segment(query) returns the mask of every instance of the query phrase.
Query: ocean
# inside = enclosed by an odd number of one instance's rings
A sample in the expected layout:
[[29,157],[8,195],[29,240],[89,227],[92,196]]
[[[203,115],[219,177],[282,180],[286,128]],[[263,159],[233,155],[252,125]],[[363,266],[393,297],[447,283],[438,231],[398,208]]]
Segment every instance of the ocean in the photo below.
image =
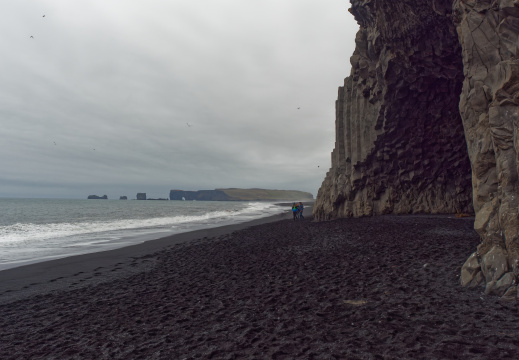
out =
[[179,233],[240,223],[285,212],[286,208],[268,202],[184,201],[91,200],[71,199],[10,199],[0,198],[0,270],[21,266],[26,264],[122,247]]

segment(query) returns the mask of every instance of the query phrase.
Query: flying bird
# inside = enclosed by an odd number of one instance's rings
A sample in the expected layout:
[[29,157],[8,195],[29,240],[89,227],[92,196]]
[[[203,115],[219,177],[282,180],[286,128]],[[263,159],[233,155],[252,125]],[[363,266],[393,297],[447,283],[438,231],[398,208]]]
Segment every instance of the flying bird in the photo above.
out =
[[35,38],[32,36],[30,36],[30,38]]
[[45,15],[41,16],[44,17],[45,17]]
[[296,108],[299,109],[300,109],[300,107]]
[[193,126],[188,123],[185,124],[189,127],[190,127]]

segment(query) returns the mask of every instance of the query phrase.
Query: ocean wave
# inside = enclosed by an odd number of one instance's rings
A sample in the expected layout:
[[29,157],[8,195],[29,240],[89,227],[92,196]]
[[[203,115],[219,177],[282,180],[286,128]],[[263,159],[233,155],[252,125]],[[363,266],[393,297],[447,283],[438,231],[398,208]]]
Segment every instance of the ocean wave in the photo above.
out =
[[[81,235],[92,235],[133,230],[155,230],[173,229],[178,230],[184,227],[191,229],[203,224],[217,226],[222,223],[229,222],[243,222],[258,217],[268,216],[280,212],[280,208],[273,204],[256,202],[250,202],[243,208],[238,207],[224,210],[209,211],[192,215],[178,215],[167,217],[156,217],[140,219],[121,219],[105,221],[101,220],[37,224],[33,223],[17,223],[5,226],[0,226],[0,246],[4,247],[17,246],[24,244],[34,245],[38,242],[68,238]],[[113,233],[110,237],[114,237]]]

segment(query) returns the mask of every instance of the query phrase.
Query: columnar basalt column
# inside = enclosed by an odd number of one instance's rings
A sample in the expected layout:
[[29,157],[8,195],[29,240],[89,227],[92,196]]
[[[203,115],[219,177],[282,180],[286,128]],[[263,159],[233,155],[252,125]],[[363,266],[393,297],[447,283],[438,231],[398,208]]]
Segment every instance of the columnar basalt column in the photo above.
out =
[[336,106],[336,141],[332,156],[332,166],[319,190],[314,208],[315,219],[322,220],[340,217],[385,214],[475,212],[475,228],[482,242],[462,267],[461,282],[464,286],[485,285],[485,292],[516,299],[518,295],[517,283],[519,268],[519,0],[351,0],[351,10],[360,26],[356,39],[356,48],[350,60],[352,65],[351,73],[339,90]]
[[450,17],[452,10],[452,0],[352,0],[350,10],[360,26],[356,39],[356,48],[350,59],[352,67],[350,75],[339,89],[336,105],[336,141],[332,156],[332,166],[319,190],[314,208],[314,215],[319,221],[339,217],[375,215],[380,214],[473,212],[470,166],[458,106],[463,78],[461,51],[455,27]]
[[486,283],[486,292],[509,297],[517,297],[516,279],[519,269],[519,218],[518,214],[519,198],[518,168],[519,140],[518,128],[519,122],[519,2],[514,0],[455,0],[453,6],[453,20],[457,27],[462,53],[465,78],[460,101],[460,111],[464,126],[472,169],[474,200],[474,207],[476,212],[475,227],[482,240],[476,251],[467,261],[462,269],[462,284],[471,286]]

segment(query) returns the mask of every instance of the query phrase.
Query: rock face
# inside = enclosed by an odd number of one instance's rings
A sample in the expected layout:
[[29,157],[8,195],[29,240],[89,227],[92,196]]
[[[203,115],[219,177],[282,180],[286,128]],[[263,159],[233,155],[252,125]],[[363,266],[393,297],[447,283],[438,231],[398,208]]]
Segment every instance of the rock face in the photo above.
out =
[[461,51],[454,25],[448,15],[450,11],[449,1],[373,0],[352,0],[351,11],[360,25],[356,38],[356,49],[350,60],[352,65],[351,74],[339,89],[336,105],[336,141],[332,156],[332,166],[318,193],[313,215],[322,220],[339,217],[383,214],[472,212],[472,190],[470,166],[458,105],[463,79]]
[[146,193],[137,193],[136,198],[138,200],[146,200],[147,198]]
[[322,220],[352,216],[413,213],[476,213],[475,228],[483,240],[462,268],[462,285],[471,286],[486,284],[486,293],[509,296],[517,293],[515,285],[519,271],[519,180],[518,173],[519,131],[519,0],[351,0],[351,12],[361,27],[356,37],[356,49],[350,60],[352,65],[351,73],[339,90],[336,106],[336,141],[332,156],[332,165],[318,193],[314,210],[315,219]]
[[[487,293],[504,294],[516,280],[519,272],[519,219],[518,214],[519,202],[518,161],[519,145],[519,2],[515,0],[486,1],[456,0],[453,5],[453,20],[456,25],[462,47],[464,74],[463,89],[460,100],[460,111],[463,121],[472,168],[474,207],[476,213],[475,228],[481,237],[482,241],[474,255],[478,260],[485,279]],[[466,263],[464,268],[470,265]]]
[[96,195],[90,195],[86,198],[89,199],[108,199],[107,195],[100,196]]

